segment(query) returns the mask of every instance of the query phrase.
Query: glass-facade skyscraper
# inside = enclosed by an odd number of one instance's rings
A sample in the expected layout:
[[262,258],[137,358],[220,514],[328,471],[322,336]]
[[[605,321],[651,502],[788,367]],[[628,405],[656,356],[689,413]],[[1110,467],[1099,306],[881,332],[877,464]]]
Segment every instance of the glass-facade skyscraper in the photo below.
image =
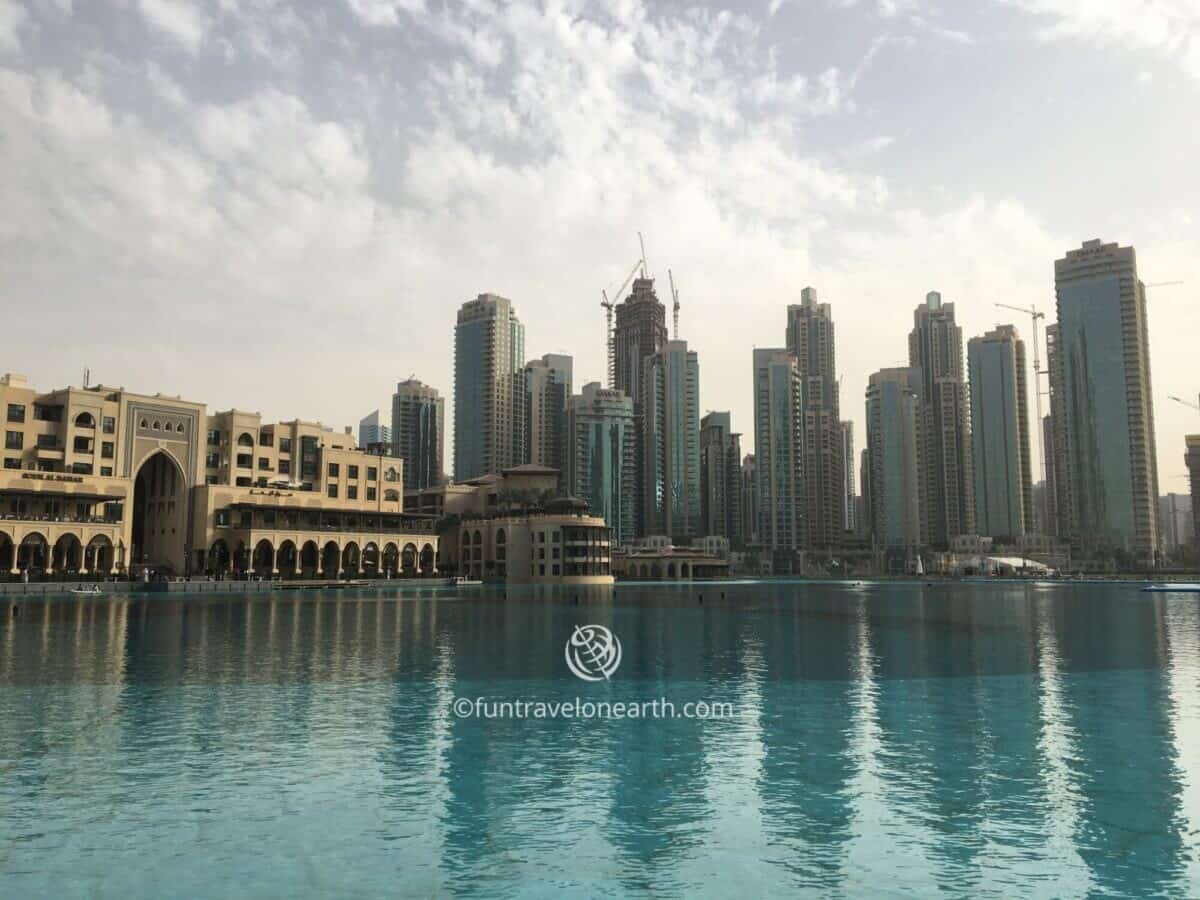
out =
[[546,354],[539,359],[528,362],[524,368],[524,393],[522,413],[525,425],[522,452],[524,462],[564,470],[566,466],[564,455],[565,450],[567,405],[573,391],[573,360],[571,356],[559,354]]
[[970,386],[975,511],[978,534],[1007,542],[1015,542],[1024,535],[1034,532],[1025,353],[1024,345],[1012,325],[1002,325],[982,336],[973,338],[968,342],[968,366]]
[[589,502],[592,514],[604,518],[610,529],[614,544],[628,544],[635,538],[634,513],[636,498],[635,459],[634,452],[636,431],[632,400],[619,391],[604,388],[598,383],[589,383],[583,387],[581,395],[571,397],[567,408],[564,483],[566,492]]
[[646,358],[643,389],[643,500],[645,533],[649,535],[668,535],[677,543],[686,544],[694,537],[701,536],[700,497],[699,384],[698,358],[695,351],[688,351],[687,341],[667,341],[659,352]]
[[524,329],[510,300],[493,294],[481,294],[477,299],[467,302],[459,309],[455,333],[454,387],[455,407],[454,430],[454,479],[459,482],[487,474],[496,474],[523,462],[522,446],[524,439],[522,366],[524,359]]
[[757,539],[770,553],[776,572],[798,571],[800,565],[799,554],[804,544],[803,422],[801,376],[797,357],[787,349],[754,349],[753,363],[756,452],[754,458],[758,518]]
[[866,398],[867,445],[863,469],[863,492],[870,533],[875,544],[885,549],[914,548],[924,544],[922,508],[924,497],[920,447],[924,379],[920,368],[889,368],[870,375]]
[[1157,510],[1158,482],[1145,289],[1138,277],[1135,249],[1092,239],[1055,262],[1057,310],[1057,386],[1061,394],[1062,431],[1069,489],[1067,495],[1072,545],[1087,554],[1102,554],[1119,549],[1151,562],[1158,544]]
[[701,419],[700,434],[701,460],[701,505],[702,531],[704,536],[715,535],[722,536],[739,545],[743,541],[740,484],[742,463],[739,433],[732,432],[730,412],[709,412]]
[[445,402],[437,390],[414,378],[398,383],[392,398],[392,432],[393,454],[404,459],[404,488],[409,489],[422,489],[439,485],[443,481],[444,467]]

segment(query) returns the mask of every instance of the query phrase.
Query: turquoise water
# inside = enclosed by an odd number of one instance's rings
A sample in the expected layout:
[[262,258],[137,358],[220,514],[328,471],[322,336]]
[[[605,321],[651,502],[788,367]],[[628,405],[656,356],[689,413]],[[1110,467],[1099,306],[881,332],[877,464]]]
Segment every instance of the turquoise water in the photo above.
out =
[[[1200,598],[1109,585],[1045,588],[994,585],[850,587],[778,583],[663,587],[631,585],[604,592],[413,591],[395,596],[296,593],[254,597],[23,602],[0,601],[0,896],[7,897],[602,896],[1185,896],[1200,893]],[[454,700],[729,702],[736,717],[720,719],[485,719],[456,717]],[[563,648],[575,625],[608,625],[622,642],[623,659],[610,681],[591,685],[569,674]]]

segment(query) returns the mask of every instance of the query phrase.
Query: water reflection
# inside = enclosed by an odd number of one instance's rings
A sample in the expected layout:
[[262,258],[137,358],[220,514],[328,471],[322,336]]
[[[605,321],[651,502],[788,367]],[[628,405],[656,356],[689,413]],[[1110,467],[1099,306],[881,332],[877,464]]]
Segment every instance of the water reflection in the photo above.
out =
[[[0,604],[0,895],[107,893],[150,896],[146,872],[170,873],[183,892],[200,897],[268,886],[297,893],[556,893],[756,894],[768,890],[855,894],[880,891],[1054,895],[1198,893],[1200,805],[1200,612],[1193,597],[1140,594],[1117,587],[896,586],[857,590],[833,585],[731,585],[660,589],[641,587],[573,592],[417,592],[385,598],[350,593]],[[451,705],[459,697],[495,700],[729,701],[740,713],[734,720],[502,720],[455,717]],[[575,624],[605,623],[623,640],[625,660],[612,683],[584,684],[567,673],[561,649]]]

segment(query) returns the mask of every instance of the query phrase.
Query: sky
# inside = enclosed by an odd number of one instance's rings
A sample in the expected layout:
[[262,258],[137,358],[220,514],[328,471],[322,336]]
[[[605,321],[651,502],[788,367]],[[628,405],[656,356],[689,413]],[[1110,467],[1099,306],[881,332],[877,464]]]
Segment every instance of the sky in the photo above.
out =
[[1150,290],[1149,317],[1161,492],[1186,492],[1183,435],[1200,431],[1200,414],[1166,398],[1200,394],[1200,325],[1195,310],[1200,283],[1200,0],[766,0],[744,4],[465,0],[0,0],[0,370],[25,373],[40,390],[91,381],[263,413],[270,420],[299,417],[341,427],[388,403],[395,383],[413,375],[451,395],[455,310],[483,291],[511,297],[525,326],[527,354],[572,353],[577,387],[604,376],[603,290],[616,288],[639,256],[639,230],[663,301],[670,268],[681,296],[681,336],[699,353],[702,410],[730,409],[747,453],[753,449],[752,348],[783,345],[787,306],[810,284],[834,309],[842,409],[863,442],[863,394],[870,371],[905,363],[913,310],[931,289],[955,304],[965,339],[1010,321],[1029,339],[1029,320],[993,304],[1037,305],[1053,319],[1053,261],[1091,237],[1134,245],[1144,282],[1185,282]]

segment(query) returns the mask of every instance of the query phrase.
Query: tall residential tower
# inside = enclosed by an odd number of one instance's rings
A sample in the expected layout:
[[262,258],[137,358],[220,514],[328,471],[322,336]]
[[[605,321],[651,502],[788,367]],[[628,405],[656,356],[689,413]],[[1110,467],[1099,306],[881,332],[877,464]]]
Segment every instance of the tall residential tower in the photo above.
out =
[[393,454],[405,459],[404,474],[405,489],[423,489],[439,485],[443,481],[444,468],[445,402],[436,389],[414,378],[398,383],[392,398],[392,428]]

